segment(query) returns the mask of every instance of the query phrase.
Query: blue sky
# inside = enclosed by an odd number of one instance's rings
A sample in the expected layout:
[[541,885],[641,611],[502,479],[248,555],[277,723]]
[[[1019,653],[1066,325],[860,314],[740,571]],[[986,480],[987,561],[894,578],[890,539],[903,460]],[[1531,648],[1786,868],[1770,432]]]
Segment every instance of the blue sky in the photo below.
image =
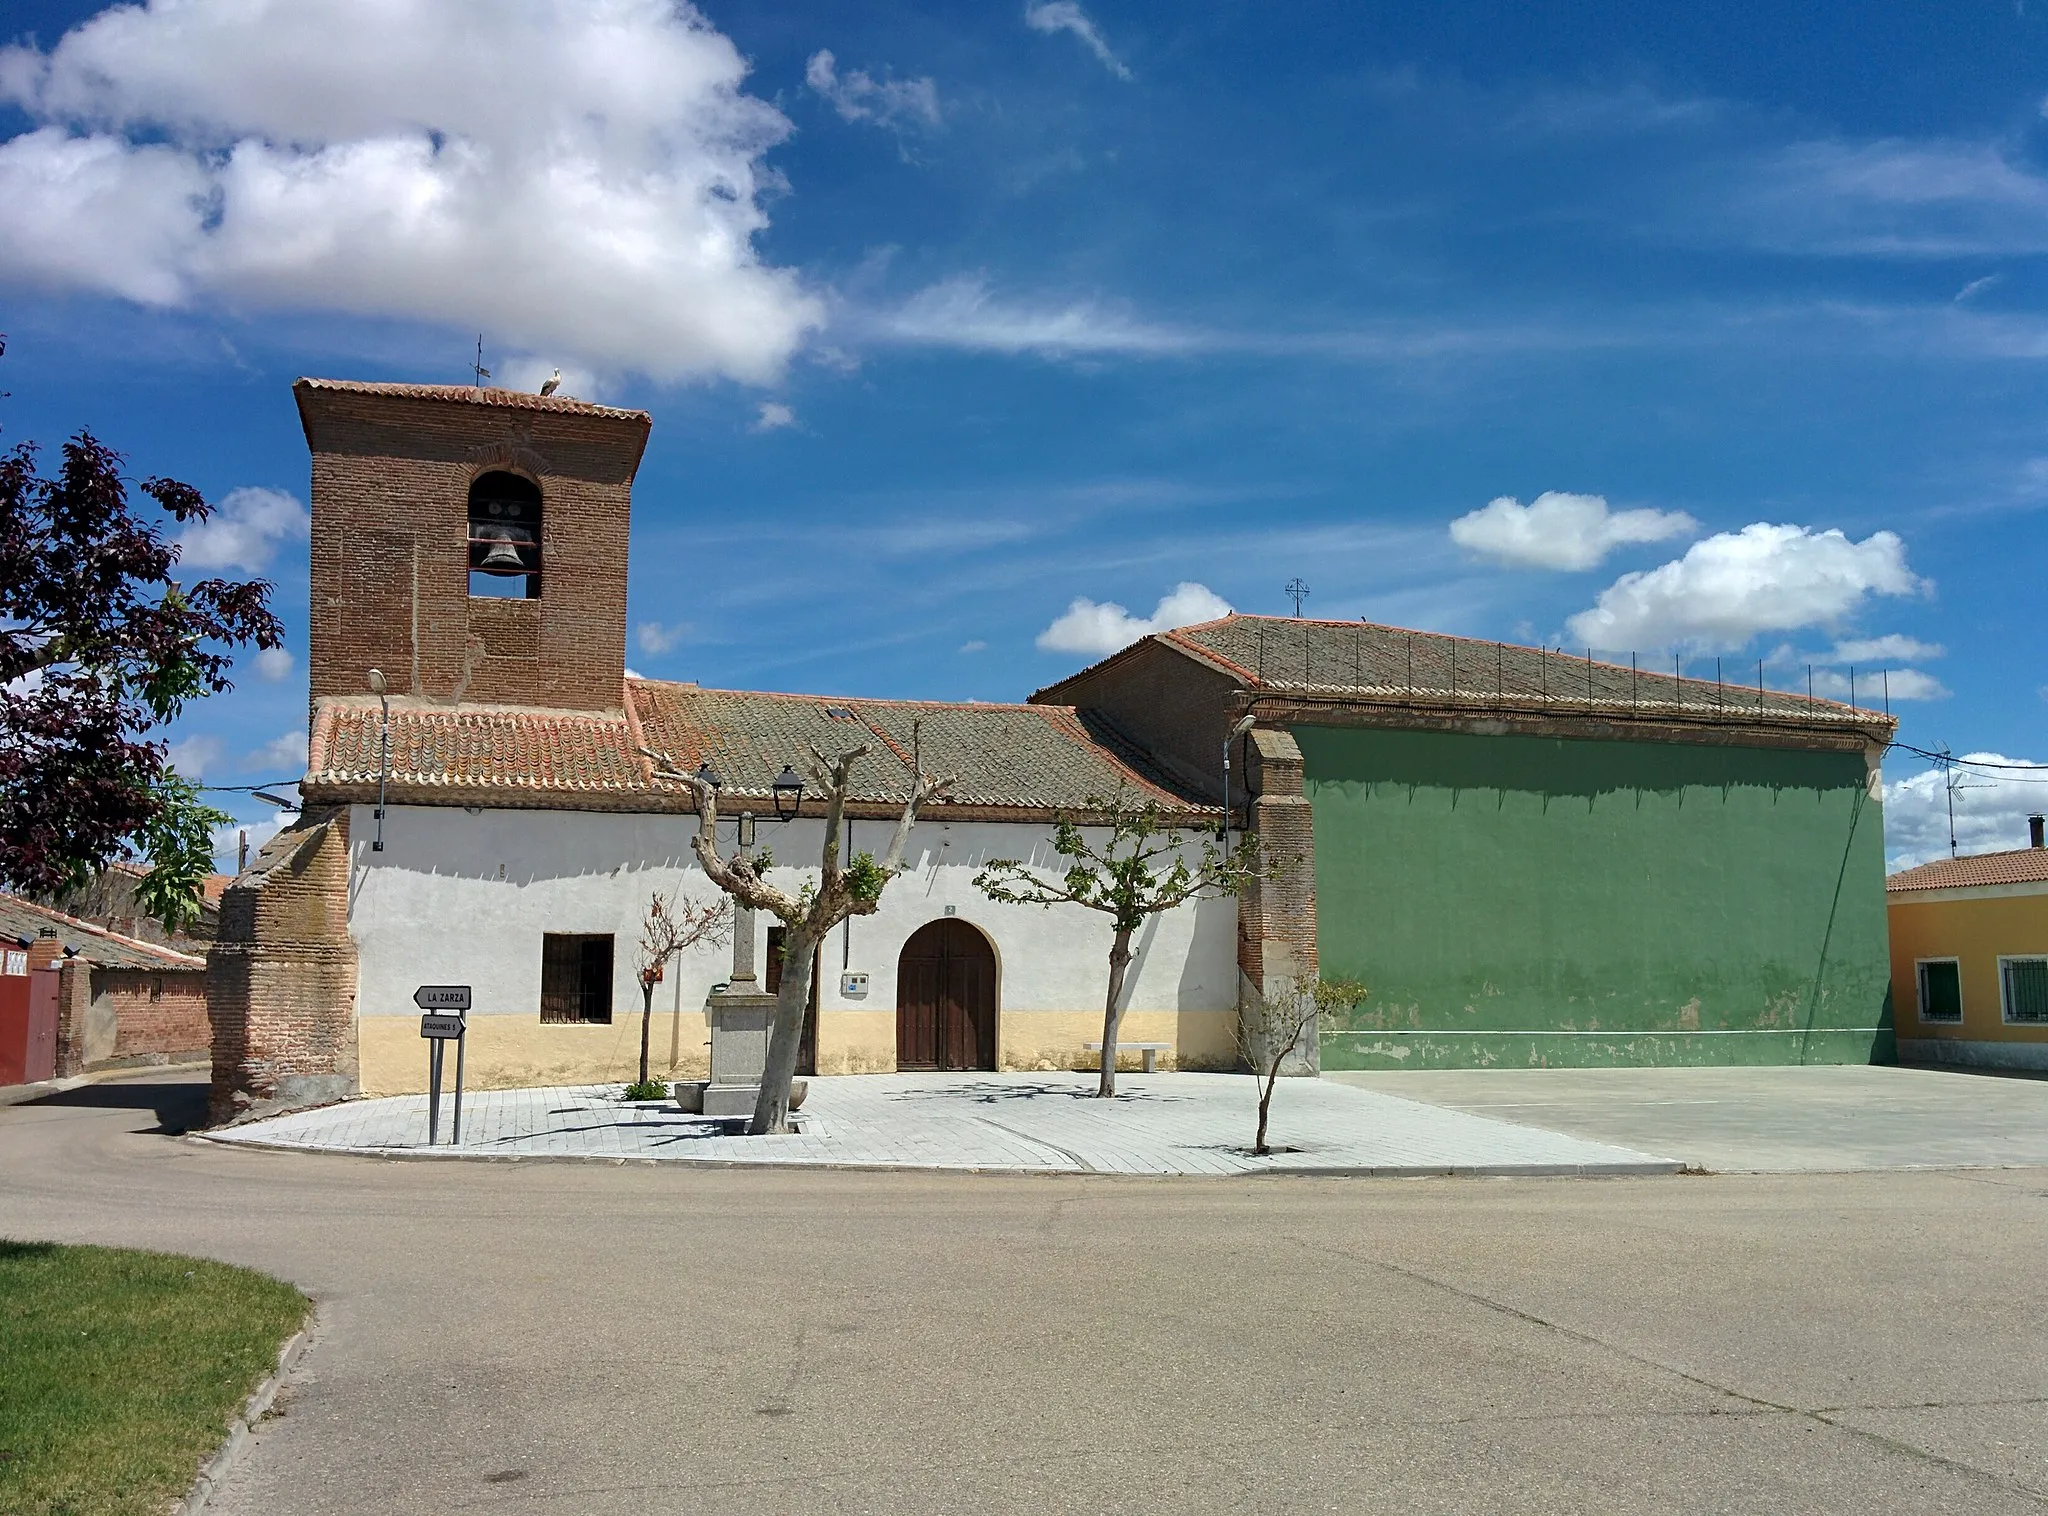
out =
[[[1018,699],[1147,624],[1215,605],[1280,613],[1291,576],[1310,583],[1309,612],[1495,637],[1743,663],[1790,687],[1891,668],[1907,743],[2048,760],[2048,684],[2039,631],[2048,485],[2048,5],[1294,5],[718,5],[381,2],[377,27],[338,0],[257,9],[189,0],[144,11],[17,3],[0,69],[0,202],[1,315],[5,437],[55,443],[78,426],[236,506],[200,553],[274,578],[298,663],[257,670],[183,723],[181,756],[220,785],[286,777],[303,717],[305,453],[288,390],[297,374],[462,381],[478,329],[498,375],[527,384],[559,365],[577,394],[651,410],[656,428],[635,496],[631,665],[652,677],[861,694]],[[2048,787],[1981,777],[1961,798],[1964,848],[2017,845]],[[1947,851],[1940,793],[1903,754],[1888,765],[1893,857]]]

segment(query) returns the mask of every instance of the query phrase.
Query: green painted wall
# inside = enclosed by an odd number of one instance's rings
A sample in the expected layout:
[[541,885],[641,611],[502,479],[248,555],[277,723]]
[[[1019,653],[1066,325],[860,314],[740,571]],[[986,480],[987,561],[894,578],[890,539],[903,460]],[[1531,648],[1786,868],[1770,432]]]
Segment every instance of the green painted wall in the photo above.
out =
[[1296,727],[1314,816],[1321,971],[1363,980],[1373,992],[1345,1029],[1323,1037],[1323,1065],[1334,1068],[1862,1062],[1892,1058],[1880,804],[1867,795],[1864,760],[1854,754],[1378,730]]

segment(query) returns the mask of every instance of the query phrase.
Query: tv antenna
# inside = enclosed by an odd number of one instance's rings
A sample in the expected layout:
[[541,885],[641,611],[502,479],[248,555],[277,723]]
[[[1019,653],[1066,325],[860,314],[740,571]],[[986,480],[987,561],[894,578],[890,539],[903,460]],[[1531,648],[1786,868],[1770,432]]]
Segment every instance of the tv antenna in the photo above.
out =
[[472,367],[476,378],[475,383],[478,388],[484,387],[484,382],[492,377],[492,371],[481,364],[483,337],[480,332],[477,338],[475,358]]
[[1958,792],[1973,789],[1996,787],[1992,785],[1965,783],[1956,769],[1951,749],[1944,743],[1938,750],[1937,766],[1942,774],[1946,793],[1951,857],[1955,858],[1958,853],[1958,844],[1955,831],[1955,798]]
[[1310,588],[1297,575],[1284,587],[1283,592],[1292,598],[1294,607],[1294,617],[1300,618],[1302,610],[1302,601],[1311,594]]

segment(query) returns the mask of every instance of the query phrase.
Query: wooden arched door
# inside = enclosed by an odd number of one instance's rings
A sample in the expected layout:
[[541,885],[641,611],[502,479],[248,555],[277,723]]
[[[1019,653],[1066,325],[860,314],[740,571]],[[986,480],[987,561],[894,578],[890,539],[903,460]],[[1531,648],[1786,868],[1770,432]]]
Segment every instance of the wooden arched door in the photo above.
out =
[[997,967],[991,944],[977,929],[958,919],[946,918],[928,923],[913,934],[901,952],[898,968],[897,1059],[899,1069],[995,1069],[996,1063]]

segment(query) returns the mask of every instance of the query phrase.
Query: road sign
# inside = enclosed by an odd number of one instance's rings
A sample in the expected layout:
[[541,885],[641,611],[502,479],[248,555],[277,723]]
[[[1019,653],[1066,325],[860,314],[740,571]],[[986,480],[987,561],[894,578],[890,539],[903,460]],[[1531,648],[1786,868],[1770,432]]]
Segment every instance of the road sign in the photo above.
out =
[[465,1017],[460,1014],[440,1014],[428,1013],[421,1017],[421,1036],[425,1039],[461,1039],[466,1029]]
[[471,987],[467,985],[454,986],[444,985],[425,985],[417,988],[413,996],[416,1006],[425,1011],[465,1012],[471,1009]]

